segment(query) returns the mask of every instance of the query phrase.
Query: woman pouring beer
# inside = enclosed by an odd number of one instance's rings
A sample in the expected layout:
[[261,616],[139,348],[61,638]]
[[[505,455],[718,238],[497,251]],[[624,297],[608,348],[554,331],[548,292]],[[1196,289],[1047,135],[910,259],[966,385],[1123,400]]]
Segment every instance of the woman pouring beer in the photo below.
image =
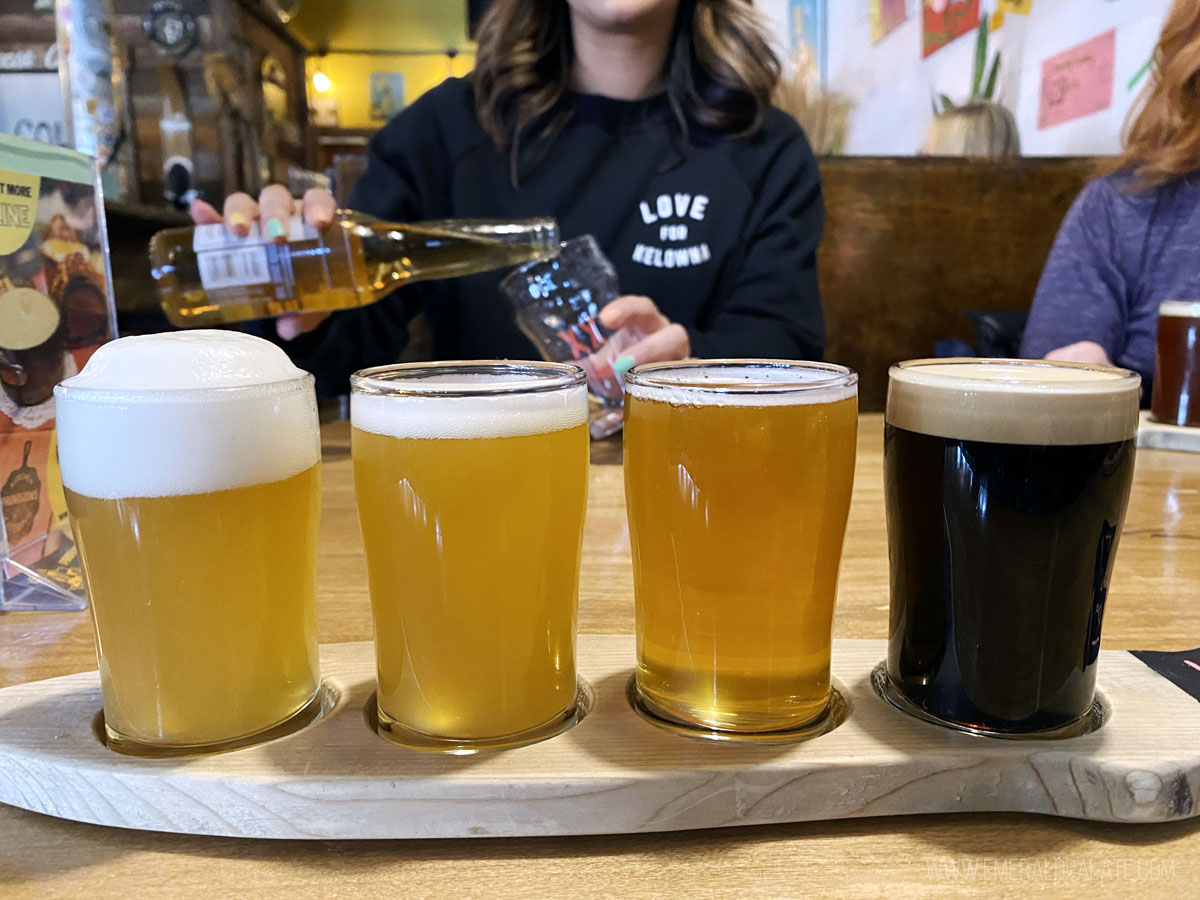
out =
[[[495,0],[479,27],[476,69],[466,79],[449,79],[424,95],[381,130],[371,142],[368,169],[353,191],[351,207],[389,221],[554,216],[565,236],[593,233],[618,270],[623,295],[602,310],[604,325],[643,333],[617,366],[689,357],[821,358],[825,341],[814,257],[825,217],[816,162],[799,125],[769,104],[780,70],[749,0]],[[407,323],[422,308],[430,325],[434,358],[532,358],[538,354],[516,325],[498,289],[500,274],[494,273],[412,285],[365,309],[287,316],[263,327],[303,367],[315,373],[320,394],[345,394],[348,375],[358,368],[395,361],[407,341]],[[222,213],[200,201],[192,209],[198,223],[221,222],[240,236],[259,218],[265,233],[283,242],[290,216],[300,211],[312,225],[327,225],[335,211],[332,195],[315,189],[298,202],[280,185],[271,185],[256,199],[242,193],[227,197]]]
[[1200,196],[1195,183],[1200,167],[1200,1],[1176,0],[1159,39],[1151,82],[1141,106],[1126,131],[1125,148],[1110,174],[1087,185],[1064,220],[1039,284],[1021,348],[1022,356],[1121,366],[1136,371],[1143,377],[1145,402],[1154,372],[1155,333],[1162,302],[1200,299],[1200,268],[1196,264],[1196,236],[1200,231]]

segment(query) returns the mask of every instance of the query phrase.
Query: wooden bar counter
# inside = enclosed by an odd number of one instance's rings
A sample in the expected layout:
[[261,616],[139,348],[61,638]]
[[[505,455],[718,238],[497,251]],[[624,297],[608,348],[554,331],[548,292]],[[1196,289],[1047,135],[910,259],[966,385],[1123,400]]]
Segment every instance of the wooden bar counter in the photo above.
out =
[[[1016,896],[1043,891],[1056,896],[1195,897],[1200,889],[1200,818],[1163,825],[1116,825],[1022,815],[967,815],[881,818],[660,834],[570,838],[339,842],[199,838],[119,830],[66,822],[0,805],[0,898],[244,898],[274,896],[359,898],[571,895],[575,897],[793,896],[840,897]],[[1136,477],[1104,623],[1104,647],[1181,650],[1200,644],[1200,455],[1168,451],[1139,450]],[[324,495],[319,592],[321,642],[363,641],[372,638],[365,570],[356,517],[346,422],[324,427]],[[884,638],[887,630],[888,579],[882,479],[882,416],[862,418],[855,489],[844,553],[835,634],[841,638]],[[580,629],[589,633],[631,633],[634,626],[631,573],[619,443],[595,445],[580,597]],[[0,687],[96,668],[92,632],[86,613],[11,613],[0,615]]]

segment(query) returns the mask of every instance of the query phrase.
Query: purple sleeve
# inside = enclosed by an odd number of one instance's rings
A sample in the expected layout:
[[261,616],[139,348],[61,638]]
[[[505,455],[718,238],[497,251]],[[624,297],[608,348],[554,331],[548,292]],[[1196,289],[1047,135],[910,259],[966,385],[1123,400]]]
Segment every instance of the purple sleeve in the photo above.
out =
[[1080,341],[1092,341],[1104,347],[1110,358],[1115,359],[1125,343],[1123,338],[1128,311],[1129,286],[1118,260],[1121,242],[1114,216],[1114,186],[1103,178],[1087,185],[1071,207],[1059,231],[1039,283],[1021,344],[1021,355],[1026,358],[1042,358],[1050,351]]

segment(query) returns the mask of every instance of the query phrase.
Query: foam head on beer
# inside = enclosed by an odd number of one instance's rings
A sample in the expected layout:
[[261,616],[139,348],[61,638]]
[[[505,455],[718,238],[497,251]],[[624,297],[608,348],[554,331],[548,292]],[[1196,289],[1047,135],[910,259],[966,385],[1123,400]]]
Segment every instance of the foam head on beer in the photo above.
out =
[[[483,373],[439,374],[432,378],[404,382],[399,393],[353,393],[351,399],[352,425],[359,430],[402,439],[479,439],[515,437],[561,431],[587,422],[586,386],[581,383],[566,383],[559,389],[537,390],[539,381],[546,382],[547,376],[506,374],[502,380]],[[530,392],[514,392],[521,387]]]
[[661,369],[650,368],[646,380],[626,382],[628,396],[679,406],[693,405],[742,407],[789,406],[832,403],[858,396],[856,382],[843,370],[815,365],[805,368],[789,364],[773,365],[769,364],[737,365],[720,363],[710,366],[701,364]]
[[891,368],[886,413],[884,460],[890,575],[888,678],[901,705],[955,726],[998,733],[1026,733],[1077,727],[1093,705],[1103,611],[1133,474],[1141,379],[1127,370],[1062,362],[964,359],[910,361]]
[[887,423],[910,432],[954,439],[1028,445],[1089,445],[1125,441],[1135,436],[1138,419],[1140,377],[1123,369],[1062,363],[995,360],[952,361],[920,360],[891,367],[886,414]]
[[286,479],[317,464],[320,454],[314,395],[310,378],[269,341],[228,331],[197,330],[188,332],[126,337],[101,346],[80,373],[56,388],[59,454],[64,485],[75,493],[102,499],[200,494]]

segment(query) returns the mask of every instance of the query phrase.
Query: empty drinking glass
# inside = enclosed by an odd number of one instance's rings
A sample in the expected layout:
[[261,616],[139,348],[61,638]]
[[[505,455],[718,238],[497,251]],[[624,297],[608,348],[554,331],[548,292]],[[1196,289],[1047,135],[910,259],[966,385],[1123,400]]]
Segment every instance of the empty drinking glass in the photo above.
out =
[[534,343],[547,361],[573,361],[585,370],[592,399],[588,430],[593,438],[605,437],[619,430],[623,421],[624,388],[621,371],[613,370],[624,349],[641,340],[642,334],[635,329],[610,330],[599,321],[600,310],[619,295],[617,272],[592,235],[584,235],[563,243],[559,255],[551,259],[526,263],[502,281],[502,289],[512,302],[519,327]]

